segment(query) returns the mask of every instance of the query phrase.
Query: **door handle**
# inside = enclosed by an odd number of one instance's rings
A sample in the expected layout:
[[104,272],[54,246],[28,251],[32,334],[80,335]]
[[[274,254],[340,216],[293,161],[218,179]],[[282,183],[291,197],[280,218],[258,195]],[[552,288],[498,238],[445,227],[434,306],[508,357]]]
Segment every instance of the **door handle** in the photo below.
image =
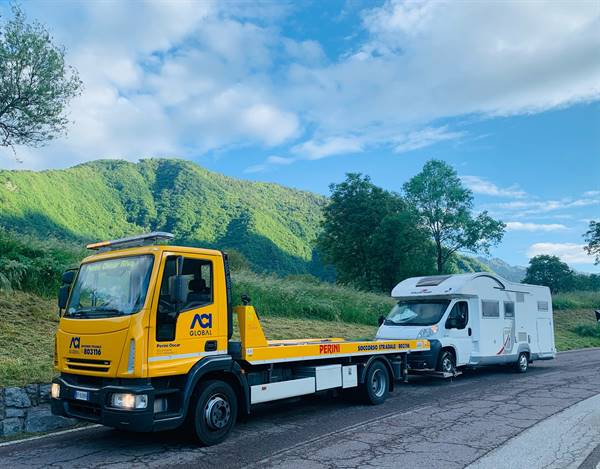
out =
[[205,342],[205,351],[207,352],[212,351],[216,351],[217,349],[217,341],[215,340],[210,340]]
[[468,336],[471,336],[472,334],[472,330],[470,326],[468,329]]

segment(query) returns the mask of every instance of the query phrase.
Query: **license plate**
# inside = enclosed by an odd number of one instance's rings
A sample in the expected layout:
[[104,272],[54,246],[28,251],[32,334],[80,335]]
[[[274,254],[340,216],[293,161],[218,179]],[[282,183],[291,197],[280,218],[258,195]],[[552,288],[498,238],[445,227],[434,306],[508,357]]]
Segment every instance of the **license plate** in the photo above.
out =
[[74,398],[77,400],[89,401],[89,392],[85,391],[75,390],[74,393]]

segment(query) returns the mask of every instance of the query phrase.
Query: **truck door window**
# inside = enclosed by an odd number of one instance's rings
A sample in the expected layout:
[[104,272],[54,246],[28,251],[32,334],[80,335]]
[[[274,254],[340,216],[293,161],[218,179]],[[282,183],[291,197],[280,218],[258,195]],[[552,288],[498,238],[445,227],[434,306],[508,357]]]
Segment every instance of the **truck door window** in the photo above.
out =
[[169,256],[166,261],[161,285],[159,303],[157,314],[156,341],[171,341],[175,339],[177,317],[179,313],[211,304],[213,300],[213,275],[212,262],[204,259],[184,258],[182,273],[187,282],[187,296],[184,305],[176,305],[171,302],[171,293],[176,273],[176,256]]
[[465,301],[460,301],[455,303],[447,319],[445,327],[448,329],[452,328],[457,329],[463,329],[467,326],[468,322],[468,303]]

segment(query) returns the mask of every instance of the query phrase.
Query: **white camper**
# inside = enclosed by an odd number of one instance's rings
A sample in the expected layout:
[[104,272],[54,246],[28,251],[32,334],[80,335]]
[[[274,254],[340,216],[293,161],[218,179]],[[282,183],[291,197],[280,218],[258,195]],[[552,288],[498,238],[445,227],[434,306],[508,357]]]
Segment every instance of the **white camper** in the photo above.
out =
[[556,353],[554,335],[551,294],[547,287],[508,282],[500,277],[489,273],[471,273],[467,274],[408,278],[399,284],[392,290],[392,295],[398,302],[385,319],[380,319],[380,327],[377,333],[377,339],[428,339],[431,343],[430,351],[409,354],[409,367],[414,370],[435,370],[446,373],[455,373],[458,367],[497,364],[514,364],[518,371],[525,372],[532,360],[553,359]]

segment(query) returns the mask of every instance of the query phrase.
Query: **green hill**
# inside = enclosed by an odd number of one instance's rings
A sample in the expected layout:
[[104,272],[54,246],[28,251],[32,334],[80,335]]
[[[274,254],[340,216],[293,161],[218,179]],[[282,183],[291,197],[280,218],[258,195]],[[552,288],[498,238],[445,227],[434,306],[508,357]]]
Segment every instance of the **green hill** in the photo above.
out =
[[214,246],[240,250],[256,270],[283,273],[311,273],[322,276],[323,270],[315,257],[313,244],[319,225],[322,206],[327,200],[321,196],[272,184],[244,181],[211,172],[191,162],[171,159],[149,159],[134,163],[117,160],[99,160],[63,170],[41,171],[0,171],[0,226],[19,233],[28,233],[43,239],[50,235],[66,241],[82,243],[93,240],[119,237],[154,230],[174,232],[177,241],[193,245]]

